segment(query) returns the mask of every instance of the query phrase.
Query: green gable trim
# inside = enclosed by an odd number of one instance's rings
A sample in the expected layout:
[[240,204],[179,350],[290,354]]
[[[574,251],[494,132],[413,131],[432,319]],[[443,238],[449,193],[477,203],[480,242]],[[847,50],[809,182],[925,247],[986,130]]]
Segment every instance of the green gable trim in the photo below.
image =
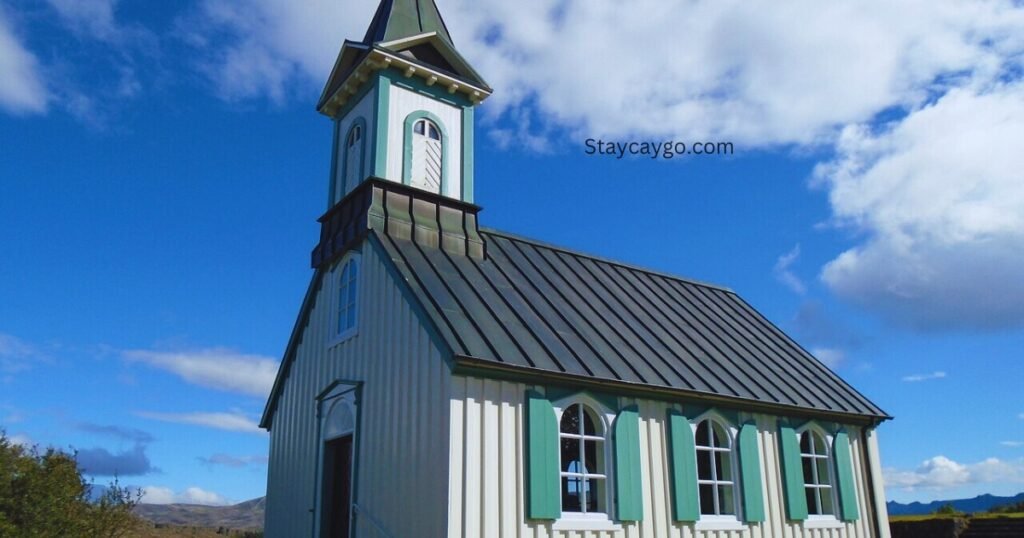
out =
[[559,488],[559,432],[554,410],[549,400],[535,391],[526,391],[526,420],[527,424],[525,442],[526,517],[530,519],[558,519],[561,515]]
[[710,406],[705,406],[694,404],[684,404],[679,407],[683,415],[689,417],[699,417],[708,413],[717,416],[731,424],[739,425],[740,412],[732,409]]
[[403,163],[402,184],[411,185],[413,152],[413,124],[420,119],[427,119],[433,122],[440,129],[442,154],[441,161],[441,174],[440,195],[447,196],[449,160],[448,158],[450,139],[447,129],[436,115],[428,111],[420,110],[409,113],[404,122],[403,151]]
[[694,522],[699,520],[699,509],[696,464],[695,441],[689,420],[681,414],[674,410],[668,410],[669,450],[670,478],[672,497],[673,521]]
[[[341,153],[342,192],[338,198],[338,201],[353,189],[367,177],[365,170],[365,161],[366,143],[368,135],[366,119],[360,116],[353,121],[345,135],[341,140],[341,144],[336,144],[335,153]],[[348,177],[348,139],[352,131],[356,127],[362,128],[362,136],[359,142],[359,147],[358,154],[359,162],[355,178]],[[333,192],[334,184],[337,173],[332,179],[332,194]]]
[[806,499],[804,492],[804,485],[799,442],[796,432],[793,428],[787,425],[780,425],[779,430],[780,460],[782,471],[786,513],[788,519],[795,521],[801,521],[806,519],[808,514]]
[[761,468],[758,441],[758,432],[756,424],[749,422],[741,426],[738,438],[739,460],[741,473],[743,516],[745,522],[765,522],[764,499],[763,501]]
[[613,426],[613,436],[615,469],[616,510],[617,519],[621,521],[639,521],[643,519],[642,483],[642,474],[640,456],[639,423],[639,414],[636,405],[622,409],[616,419]]
[[466,202],[472,203],[474,196],[474,107],[464,107],[462,111],[462,130],[461,134],[462,144],[462,157],[461,162],[462,166],[461,189],[461,199]]
[[859,514],[851,454],[850,442],[846,431],[842,430],[835,434],[833,442],[833,455],[835,463],[837,483],[837,492],[839,496],[839,506],[841,510],[841,518],[845,521],[854,521],[858,519]]
[[544,389],[549,400],[554,401],[563,400],[570,397],[583,394],[592,398],[610,410],[614,410],[619,408],[618,398],[614,395],[583,389],[563,387],[545,386]]
[[374,135],[375,139],[373,159],[373,175],[382,178],[387,178],[387,166],[388,128],[390,109],[389,105],[390,95],[390,79],[379,75],[376,80],[376,91],[375,126]]

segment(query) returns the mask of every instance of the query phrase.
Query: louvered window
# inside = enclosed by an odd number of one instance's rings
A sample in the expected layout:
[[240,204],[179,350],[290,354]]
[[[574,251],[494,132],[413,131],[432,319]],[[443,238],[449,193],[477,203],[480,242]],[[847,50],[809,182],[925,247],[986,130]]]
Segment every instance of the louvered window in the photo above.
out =
[[418,119],[413,126],[412,139],[412,161],[410,183],[415,187],[439,194],[441,189],[443,145],[444,141],[439,128],[435,123],[427,119]]

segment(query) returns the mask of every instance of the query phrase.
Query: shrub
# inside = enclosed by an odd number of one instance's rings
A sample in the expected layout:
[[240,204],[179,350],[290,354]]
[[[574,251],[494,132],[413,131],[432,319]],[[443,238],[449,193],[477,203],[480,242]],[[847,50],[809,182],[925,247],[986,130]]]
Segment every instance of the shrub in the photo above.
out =
[[0,538],[15,537],[22,538],[77,537],[119,538],[127,535],[139,523],[131,511],[141,498],[141,492],[132,492],[114,480],[95,501],[90,501],[92,485],[84,480],[73,454],[49,448],[41,452],[37,447],[27,448],[14,444],[0,430]]

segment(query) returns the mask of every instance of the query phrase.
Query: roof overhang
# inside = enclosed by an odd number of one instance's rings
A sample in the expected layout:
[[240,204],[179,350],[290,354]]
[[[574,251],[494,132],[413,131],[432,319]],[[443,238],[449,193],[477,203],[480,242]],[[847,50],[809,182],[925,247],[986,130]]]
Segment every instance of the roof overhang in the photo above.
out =
[[[427,86],[438,86],[445,89],[450,94],[462,93],[473,105],[478,104],[491,95],[491,90],[483,85],[476,84],[462,77],[441,71],[423,63],[395,52],[375,46],[365,50],[365,54],[357,64],[344,76],[344,80],[332,91],[326,90],[317,109],[321,114],[331,117],[355,95],[359,92],[360,88],[369,81],[374,72],[392,68],[398,70],[407,78],[415,76],[423,79]],[[337,74],[332,72],[332,79]],[[332,88],[330,81],[327,88]]]

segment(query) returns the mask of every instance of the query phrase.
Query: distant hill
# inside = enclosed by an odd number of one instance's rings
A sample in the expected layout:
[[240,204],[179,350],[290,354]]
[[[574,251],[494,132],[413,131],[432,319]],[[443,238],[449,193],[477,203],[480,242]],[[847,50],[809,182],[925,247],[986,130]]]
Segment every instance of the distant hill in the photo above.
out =
[[225,528],[242,530],[263,529],[265,506],[265,496],[230,506],[213,506],[182,504],[167,504],[163,505],[149,504],[139,504],[135,509],[135,514],[142,518],[158,524],[196,527]]
[[1003,497],[986,494],[969,499],[947,500],[940,500],[927,503],[914,502],[907,504],[898,503],[893,501],[887,502],[888,514],[893,515],[920,515],[933,513],[945,504],[950,504],[959,511],[967,513],[983,512],[997,506],[1015,503],[1024,502],[1024,492],[1011,497]]

